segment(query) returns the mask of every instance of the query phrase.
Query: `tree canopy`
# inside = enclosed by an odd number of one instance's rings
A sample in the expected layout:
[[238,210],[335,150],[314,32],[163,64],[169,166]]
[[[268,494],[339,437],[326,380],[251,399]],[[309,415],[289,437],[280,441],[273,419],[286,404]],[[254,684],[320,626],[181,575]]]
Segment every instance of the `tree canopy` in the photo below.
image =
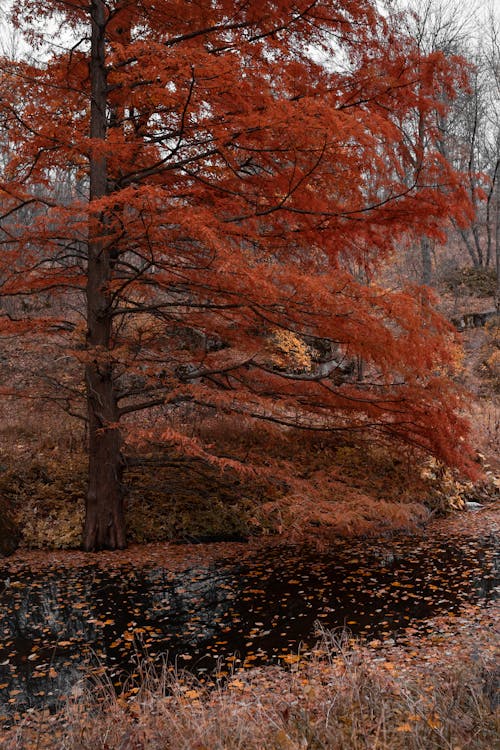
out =
[[[5,167],[0,183],[0,334],[25,337],[25,347],[46,348],[64,358],[46,378],[58,381],[50,395],[73,413],[83,408],[89,434],[89,489],[84,544],[86,550],[125,546],[122,476],[124,444],[135,438],[162,440],[166,449],[211,457],[210,447],[188,436],[171,415],[184,404],[305,430],[374,430],[416,445],[452,465],[471,470],[465,423],[459,416],[460,394],[447,373],[457,357],[450,327],[435,311],[427,288],[389,289],[376,274],[409,232],[438,238],[450,216],[461,225],[470,211],[460,178],[437,148],[436,116],[466,80],[460,59],[437,52],[426,55],[379,14],[374,0],[295,0],[197,3],[177,0],[15,0],[11,17],[36,50],[30,60],[1,60],[0,107]],[[155,421],[143,416],[154,409]]]

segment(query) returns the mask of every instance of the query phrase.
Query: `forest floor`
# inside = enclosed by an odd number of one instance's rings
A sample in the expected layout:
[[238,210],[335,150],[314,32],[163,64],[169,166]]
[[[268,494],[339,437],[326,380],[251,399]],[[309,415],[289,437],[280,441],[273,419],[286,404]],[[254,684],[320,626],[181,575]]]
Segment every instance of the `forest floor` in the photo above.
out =
[[[188,543],[162,542],[129,545],[128,549],[117,551],[104,551],[89,554],[78,550],[56,549],[19,549],[3,561],[2,568],[14,574],[27,568],[38,571],[48,568],[78,568],[92,564],[108,571],[128,565],[135,567],[145,566],[152,567],[158,566],[173,572],[179,572],[200,565],[208,566],[220,560],[243,563],[266,551],[283,546],[283,536],[260,536],[241,542]],[[496,500],[475,511],[456,512],[446,516],[440,516],[411,531],[417,545],[419,539],[438,536],[443,538],[460,537],[477,540],[491,535],[500,537],[500,501]],[[319,541],[318,546],[320,553],[325,542]]]

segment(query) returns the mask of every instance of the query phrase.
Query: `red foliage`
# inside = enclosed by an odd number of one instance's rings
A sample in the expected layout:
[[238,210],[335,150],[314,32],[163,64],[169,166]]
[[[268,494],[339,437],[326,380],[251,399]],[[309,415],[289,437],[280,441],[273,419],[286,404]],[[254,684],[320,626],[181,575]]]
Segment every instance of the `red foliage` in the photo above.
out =
[[[135,1],[15,0],[15,22],[37,42],[36,25],[54,23],[72,31],[77,42],[70,51],[55,45],[45,63],[3,61],[0,82],[0,116],[8,132],[8,161],[0,186],[2,222],[1,294],[4,299],[51,294],[84,313],[87,327],[86,346],[67,331],[67,353],[85,368],[91,435],[104,428],[115,434],[118,420],[132,412],[162,404],[167,415],[186,402],[303,429],[374,429],[421,446],[451,464],[470,469],[464,423],[458,416],[460,396],[446,373],[456,357],[451,329],[433,310],[428,294],[421,289],[389,290],[376,284],[376,272],[410,230],[437,236],[450,214],[460,223],[469,210],[459,177],[433,148],[432,115],[463,81],[461,63],[437,53],[426,57],[385,23],[372,0],[241,2],[188,3],[177,0]],[[310,353],[311,361],[286,364],[273,335],[289,331]],[[37,314],[1,316],[1,331],[31,333]],[[426,128],[428,144],[420,153],[406,132]],[[42,321],[58,343],[63,333],[54,315]],[[105,410],[92,403],[92,389],[107,381],[99,400],[110,399]],[[172,429],[159,427],[159,433],[172,440]],[[364,362],[354,375],[350,364]]]

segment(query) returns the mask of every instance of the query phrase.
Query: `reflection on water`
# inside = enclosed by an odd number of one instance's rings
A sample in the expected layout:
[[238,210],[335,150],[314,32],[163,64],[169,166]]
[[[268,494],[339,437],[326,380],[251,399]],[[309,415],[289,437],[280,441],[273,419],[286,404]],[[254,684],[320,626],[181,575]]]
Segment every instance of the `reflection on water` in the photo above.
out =
[[381,545],[344,542],[322,552],[298,547],[275,548],[239,565],[221,562],[175,573],[159,568],[134,569],[130,565],[107,573],[94,565],[73,570],[50,568],[41,573],[23,572],[6,582],[0,597],[0,715],[6,717],[14,711],[55,703],[62,695],[67,695],[84,669],[106,665],[118,689],[141,654],[167,654],[171,662],[201,675],[273,661],[299,649],[305,651],[314,644],[316,622],[327,628],[348,627],[355,635],[385,637],[440,613],[457,611],[465,602],[492,598],[499,583],[496,539],[479,541],[417,541],[413,539]]

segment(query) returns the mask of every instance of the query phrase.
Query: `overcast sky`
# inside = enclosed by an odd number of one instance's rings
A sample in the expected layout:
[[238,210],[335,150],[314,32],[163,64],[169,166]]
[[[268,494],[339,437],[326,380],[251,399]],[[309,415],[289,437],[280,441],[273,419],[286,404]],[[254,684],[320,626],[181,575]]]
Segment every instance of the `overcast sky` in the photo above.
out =
[[[478,30],[478,40],[480,40],[481,25],[487,21],[490,13],[494,13],[500,24],[500,0],[447,0],[441,0],[442,5],[446,8],[451,6],[460,14],[468,18],[472,31]],[[11,53],[13,41],[16,36],[13,32],[12,27],[7,18],[9,10],[12,0],[0,0],[0,45],[7,54]],[[421,6],[427,2],[427,0],[388,0],[397,7],[416,7]],[[375,0],[379,6],[383,6],[384,0]],[[439,3],[440,0],[434,0]]]

